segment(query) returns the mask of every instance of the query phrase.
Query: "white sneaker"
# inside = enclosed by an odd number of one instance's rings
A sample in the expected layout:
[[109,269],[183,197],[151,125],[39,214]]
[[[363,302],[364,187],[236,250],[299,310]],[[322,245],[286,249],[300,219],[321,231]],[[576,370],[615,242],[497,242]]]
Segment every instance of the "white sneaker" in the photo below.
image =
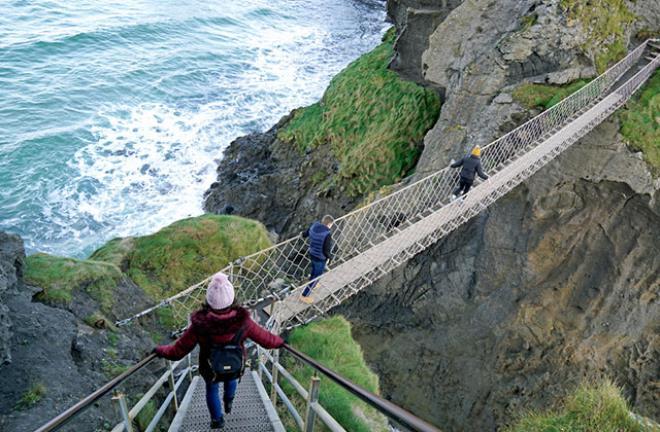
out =
[[458,198],[457,195],[453,194],[451,196],[451,201],[454,201]]

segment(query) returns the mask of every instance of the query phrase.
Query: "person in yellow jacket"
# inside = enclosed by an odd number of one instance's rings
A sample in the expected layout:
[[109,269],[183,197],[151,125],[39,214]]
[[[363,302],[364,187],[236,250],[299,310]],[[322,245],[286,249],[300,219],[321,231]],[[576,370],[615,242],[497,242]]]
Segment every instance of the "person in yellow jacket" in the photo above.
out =
[[478,174],[484,180],[488,179],[488,175],[485,174],[482,167],[480,158],[481,154],[481,149],[479,146],[475,146],[471,152],[471,154],[449,165],[453,168],[462,167],[459,177],[459,183],[458,188],[453,191],[452,199],[456,199],[461,194],[467,194],[473,184],[475,178],[475,174]]

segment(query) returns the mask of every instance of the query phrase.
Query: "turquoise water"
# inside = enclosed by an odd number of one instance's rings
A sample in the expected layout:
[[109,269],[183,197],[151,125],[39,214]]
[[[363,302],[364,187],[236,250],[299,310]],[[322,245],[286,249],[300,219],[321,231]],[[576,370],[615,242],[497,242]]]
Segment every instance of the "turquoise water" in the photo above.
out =
[[377,45],[386,27],[383,2],[358,0],[280,0],[216,1],[124,0],[109,2],[93,0],[7,1],[0,2],[0,229],[22,235],[29,250],[83,257],[111,237],[147,234],[175,220],[202,213],[202,193],[215,179],[215,169],[224,149],[236,136],[268,128],[292,108],[317,101],[333,75],[358,56]]

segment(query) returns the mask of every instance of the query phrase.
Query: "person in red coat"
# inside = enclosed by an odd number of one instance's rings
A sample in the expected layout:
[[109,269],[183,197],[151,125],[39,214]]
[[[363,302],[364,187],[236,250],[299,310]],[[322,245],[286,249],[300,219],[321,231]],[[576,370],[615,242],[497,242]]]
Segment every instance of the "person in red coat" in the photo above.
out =
[[[172,345],[165,345],[159,346],[154,350],[158,356],[171,360],[180,360],[193,350],[196,345],[200,344],[199,365],[199,371],[206,383],[206,399],[211,418],[211,429],[224,427],[224,419],[219,394],[219,382],[213,382],[214,375],[209,363],[211,345],[221,345],[231,343],[238,331],[242,330],[240,344],[245,353],[244,340],[249,338],[266,349],[280,348],[284,343],[283,339],[278,336],[267,331],[252,320],[248,310],[234,304],[234,288],[226,275],[220,272],[214,275],[207,289],[206,303],[202,308],[191,315],[190,324],[181,337]],[[238,382],[238,379],[223,382],[224,392],[223,400],[226,414],[230,413]]]

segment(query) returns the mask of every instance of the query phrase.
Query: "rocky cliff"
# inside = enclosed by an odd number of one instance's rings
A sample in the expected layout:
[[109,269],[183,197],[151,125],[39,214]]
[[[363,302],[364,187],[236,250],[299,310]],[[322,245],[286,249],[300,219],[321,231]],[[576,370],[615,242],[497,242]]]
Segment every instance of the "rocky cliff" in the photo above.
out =
[[660,246],[658,240],[660,213],[657,190],[643,161],[627,151],[617,135],[617,121],[609,121],[475,219],[358,296],[340,310],[354,323],[354,335],[364,348],[367,358],[380,374],[385,395],[449,430],[490,430],[509,423],[524,410],[550,406],[582,380],[609,377],[624,387],[625,393],[636,410],[655,419],[660,418],[657,371],[660,366],[660,303]]
[[22,273],[24,253],[22,241],[16,236],[0,232],[0,365],[10,364],[12,360],[10,343],[12,322],[9,308],[7,307],[8,299],[18,291],[20,281]]
[[[354,322],[354,331],[372,365],[380,372],[383,392],[390,398],[442,426],[446,430],[495,430],[526,409],[551,405],[584,378],[611,377],[621,384],[635,409],[658,420],[659,316],[659,183],[640,154],[633,152],[620,134],[619,115],[615,116],[480,216],[340,308]],[[518,103],[514,97],[524,82],[556,86],[591,78],[622,56],[638,35],[656,34],[659,27],[658,1],[608,1],[538,0],[514,1],[388,0],[388,11],[398,30],[391,67],[403,76],[437,91],[444,99],[439,119],[425,136],[423,152],[415,169],[416,177],[434,171],[475,144],[486,144],[540,111]],[[286,235],[294,232],[272,219],[271,208],[298,212],[301,197],[306,204],[301,221],[326,210],[345,211],[357,203],[336,195],[318,199],[301,183],[297,171],[277,168],[287,156],[263,150],[257,164],[243,156],[240,139],[226,154],[242,164],[237,181],[221,173],[212,195],[225,197],[248,177],[251,186],[232,196],[233,203],[251,202],[249,211]],[[287,197],[277,197],[269,185],[282,185]],[[207,209],[218,210],[222,202],[207,201]],[[657,128],[657,113],[644,127]],[[253,195],[260,193],[269,197],[258,204]],[[250,137],[252,143],[276,132]]]
[[[69,308],[50,306],[35,300],[43,290],[26,284],[23,277],[25,258],[22,240],[17,236],[0,232],[0,253],[2,316],[0,331],[3,363],[0,367],[0,428],[4,431],[19,431],[32,430],[69,407],[72,403],[95,390],[98,386],[143,356],[153,344],[148,334],[139,328],[124,332],[111,327],[103,320],[96,323],[83,319],[100,306],[83,293],[77,295]],[[108,425],[105,419],[115,420],[115,407],[108,400],[90,409],[63,430],[94,430]],[[132,285],[121,282],[116,290],[118,303],[125,306],[144,303],[143,294]],[[148,370],[129,384],[145,388],[153,375]],[[151,372],[157,372],[163,365],[157,365]]]

